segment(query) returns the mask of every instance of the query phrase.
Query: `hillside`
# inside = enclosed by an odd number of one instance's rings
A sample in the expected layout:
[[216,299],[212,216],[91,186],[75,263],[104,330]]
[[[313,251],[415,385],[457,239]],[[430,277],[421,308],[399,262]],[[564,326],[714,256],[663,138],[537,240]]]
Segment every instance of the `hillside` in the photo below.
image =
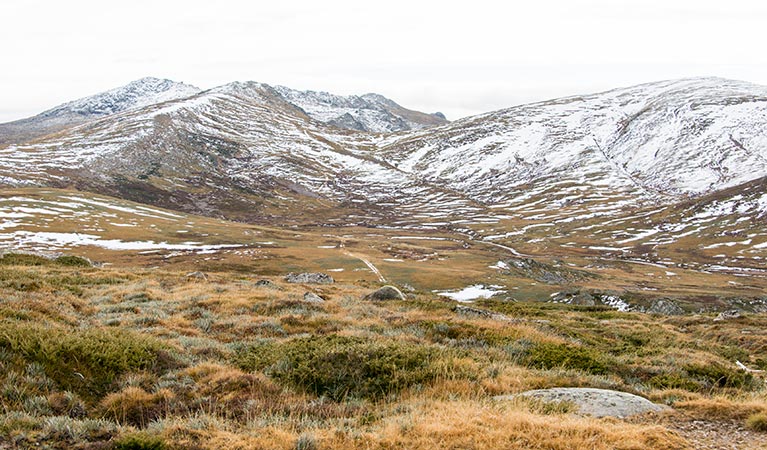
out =
[[[213,449],[286,449],[421,448],[523,449],[538,448],[616,450],[725,448],[758,449],[767,444],[763,426],[767,405],[762,375],[739,370],[736,361],[765,370],[765,314],[749,314],[719,322],[713,314],[671,317],[611,311],[605,308],[484,300],[468,307],[425,291],[408,292],[406,300],[375,301],[364,298],[378,283],[293,284],[281,277],[224,271],[199,274],[152,268],[94,268],[78,257],[52,259],[8,253],[0,258],[0,404],[0,448]],[[661,412],[621,418],[584,417],[573,403],[508,397],[528,390],[555,386],[586,386],[635,393],[667,408]]]
[[149,105],[190,96],[198,92],[198,88],[186,84],[174,82],[170,80],[147,77],[132,82],[124,86],[94,95],[69,102],[58,106],[32,117],[12,122],[0,124],[0,146],[7,144],[17,144],[27,141],[87,122],[94,119]]
[[[714,228],[690,226],[707,219],[678,216],[689,202],[731,194],[731,199],[720,198],[722,205],[738,199],[739,186],[747,186],[755,220],[764,214],[764,184],[754,181],[767,174],[766,88],[741,82],[709,78],[660,82],[591,95],[520,106],[425,129],[388,134],[353,131],[326,124],[328,118],[306,106],[324,99],[343,110],[343,97],[276,88],[260,83],[233,83],[183,98],[104,117],[34,143],[0,148],[0,179],[5,185],[71,187],[186,212],[262,224],[351,226],[355,225],[453,231],[534,253],[543,238],[546,252],[571,252],[568,248],[624,253],[635,247],[649,261],[669,256],[666,247],[705,247],[722,243],[720,237],[736,232],[752,254],[724,255],[738,265],[762,267],[765,236],[761,220],[740,221]],[[687,254],[694,262],[711,263],[710,258]],[[656,224],[638,224],[638,217],[652,217]],[[611,224],[609,233],[597,226],[604,222]]]
[[[240,81],[200,92],[172,82],[158,91],[119,91],[66,105],[49,123],[82,113],[83,121],[30,141],[0,147],[0,449],[281,449],[424,448],[611,450],[762,448],[767,446],[766,332],[767,293],[767,87],[709,78],[669,81],[515,107],[447,123],[441,117],[410,111],[376,94],[346,97]],[[553,387],[589,387],[634,394],[655,412],[602,418],[587,414],[573,401],[535,400],[518,394]]]

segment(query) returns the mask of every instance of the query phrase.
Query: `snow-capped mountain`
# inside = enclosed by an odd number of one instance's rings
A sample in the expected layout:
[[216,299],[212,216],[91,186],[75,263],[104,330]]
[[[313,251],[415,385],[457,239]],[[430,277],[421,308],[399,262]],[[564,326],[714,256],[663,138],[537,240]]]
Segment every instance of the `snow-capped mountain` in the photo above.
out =
[[[106,116],[31,144],[9,146],[0,150],[0,182],[9,185],[71,186],[185,211],[265,223],[375,224],[402,227],[440,227],[458,229],[490,242],[523,242],[545,231],[548,241],[570,245],[571,236],[581,236],[595,249],[613,248],[602,242],[602,222],[626,225],[609,233],[628,246],[655,245],[652,236],[666,236],[664,243],[704,229],[711,238],[717,233],[739,232],[742,222],[694,228],[683,226],[689,213],[668,215],[657,211],[767,176],[767,87],[715,78],[705,78],[658,82],[586,96],[576,96],[506,109],[434,127],[391,134],[356,131],[332,125],[330,120],[356,99],[303,93],[259,83],[233,83],[182,98]],[[762,208],[763,182],[749,187],[754,209]],[[653,217],[656,225],[641,229],[641,217]],[[388,101],[368,94],[358,99],[383,104]],[[763,244],[758,229],[752,239],[755,246]],[[761,212],[749,209],[752,218],[763,217]],[[739,201],[732,195],[721,202]],[[328,98],[323,107],[311,108]]]
[[571,97],[516,107],[454,122],[438,129],[401,136],[380,143],[382,157],[408,172],[417,173],[425,179],[448,184],[452,189],[472,193],[479,200],[496,204],[515,194],[513,187],[545,178],[589,180],[589,184],[624,188],[639,191],[646,197],[695,195],[735,185],[767,174],[767,87],[716,78],[701,78],[653,83],[592,95]]
[[61,130],[65,128],[81,124],[94,119],[154,104],[187,97],[195,94],[201,90],[193,86],[164,79],[146,77],[117,88],[91,96],[72,101],[55,107],[32,117],[0,125],[0,145],[14,142],[17,143]]
[[383,133],[410,130],[416,130],[447,123],[445,116],[440,113],[428,114],[407,109],[393,101],[379,94],[367,94],[359,96],[340,96],[325,92],[305,91],[294,90],[283,86],[278,86],[274,88],[287,101],[303,109],[310,117],[321,122],[341,128],[353,130]]

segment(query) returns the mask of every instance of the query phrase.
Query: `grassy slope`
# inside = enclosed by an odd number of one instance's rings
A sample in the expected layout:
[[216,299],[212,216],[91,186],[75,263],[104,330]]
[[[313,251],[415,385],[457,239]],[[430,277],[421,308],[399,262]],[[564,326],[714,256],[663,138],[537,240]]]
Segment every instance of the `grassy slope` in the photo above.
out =
[[[449,230],[404,230],[360,227],[299,226],[265,227],[161,210],[122,200],[75,191],[46,189],[5,190],[0,196],[0,225],[3,211],[27,211],[19,208],[62,208],[62,204],[94,199],[109,206],[85,203],[86,207],[73,207],[55,215],[35,213],[30,217],[7,219],[18,223],[0,230],[0,235],[18,232],[75,233],[95,235],[100,238],[175,244],[193,242],[203,245],[227,244],[241,246],[213,252],[158,250],[110,250],[92,246],[62,247],[52,250],[81,255],[118,267],[157,267],[162,269],[217,271],[280,275],[292,271],[328,271],[338,280],[364,285],[377,282],[379,278],[363,261],[371,262],[388,281],[401,285],[409,284],[421,290],[454,289],[477,283],[500,285],[506,292],[503,298],[520,300],[542,300],[557,292],[576,289],[608,291],[648,304],[656,297],[680,298],[691,311],[706,308],[727,308],[729,302],[763,297],[767,281],[761,274],[731,274],[705,271],[699,266],[663,268],[639,263],[621,255],[599,255],[572,248],[502,241],[546,264],[584,270],[597,276],[570,281],[564,285],[548,285],[523,273],[489,268],[499,261],[515,258],[509,251]],[[29,246],[27,250],[50,249],[46,246]],[[680,261],[691,261],[691,251]],[[716,252],[730,251],[730,247],[724,247]],[[565,239],[577,239],[571,232]],[[0,245],[9,246],[4,238]],[[695,242],[690,248],[703,245]]]
[[[73,266],[73,259],[55,262],[29,257],[6,257],[0,271],[0,382],[1,390],[0,442],[14,442],[22,448],[40,443],[59,448],[489,448],[608,449],[695,448],[673,431],[675,423],[699,419],[743,423],[767,411],[767,395],[762,378],[735,369],[735,360],[766,370],[767,316],[753,314],[731,321],[713,322],[713,314],[669,318],[539,303],[481,302],[476,306],[504,314],[511,320],[498,320],[458,312],[452,303],[427,292],[416,292],[406,301],[377,303],[360,300],[371,288],[348,282],[319,286],[291,285],[271,276],[272,286],[259,287],[253,274],[229,271],[211,272],[205,281],[175,270],[89,268]],[[572,407],[521,402],[496,403],[491,396],[550,386],[593,386],[634,392],[676,407],[670,415],[625,421],[582,418],[568,413]],[[300,301],[307,290],[327,299],[321,306]]]

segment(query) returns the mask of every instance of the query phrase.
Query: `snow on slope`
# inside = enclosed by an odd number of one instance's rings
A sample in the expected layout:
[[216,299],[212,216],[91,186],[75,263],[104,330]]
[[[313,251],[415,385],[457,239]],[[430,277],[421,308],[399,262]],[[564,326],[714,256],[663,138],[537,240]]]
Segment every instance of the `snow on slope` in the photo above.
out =
[[436,127],[388,135],[354,132],[322,124],[357,99],[384,104],[388,100],[372,96],[349,98],[277,88],[258,83],[233,83],[188,97],[106,117],[34,144],[0,149],[0,182],[17,185],[31,180],[42,185],[80,179],[88,187],[123,179],[162,180],[162,190],[175,183],[177,192],[204,189],[216,195],[239,190],[267,194],[286,189],[302,195],[373,208],[397,226],[415,221],[424,225],[496,222],[513,216],[535,221],[535,227],[617,214],[645,203],[671,203],[767,175],[767,88],[746,83],[712,78],[658,82],[586,96],[577,96],[506,109]]
[[84,186],[106,185],[127,177],[142,180],[153,178],[186,187],[184,191],[196,191],[202,182],[210,192],[240,190],[266,196],[281,188],[306,196],[331,199],[337,202],[352,202],[359,198],[370,203],[394,202],[394,207],[419,208],[427,204],[431,210],[471,211],[470,201],[432,186],[424,186],[417,178],[397,170],[364,148],[369,135],[350,132],[312,120],[271,86],[253,82],[236,82],[175,101],[152,105],[103,118],[71,130],[64,135],[28,145],[11,146],[0,151],[0,180],[8,184],[67,185],[69,179],[79,179]]
[[147,77],[132,82],[124,86],[63,104],[32,117],[0,125],[0,144],[19,143],[32,139],[69,127],[78,125],[94,119],[158,103],[184,98],[199,93],[199,89],[193,86],[164,79]]
[[191,85],[176,82],[166,79],[160,79],[152,77],[145,77],[118,88],[63,104],[40,114],[40,117],[52,117],[61,115],[72,114],[83,116],[103,116],[167,101],[187,97],[197,93],[201,90]]
[[587,96],[571,97],[512,108],[458,121],[437,129],[382,139],[381,144],[385,158],[408,172],[417,173],[429,180],[441,180],[456,190],[474,192],[480,199],[493,203],[503,202],[512,187],[546,178],[588,180],[588,184],[609,186],[642,192],[645,197],[695,195],[739,184],[767,173],[767,87],[716,78],[701,78],[653,83]]
[[431,126],[447,123],[443,116],[436,114],[427,114],[405,109],[391,100],[378,94],[372,94],[345,96],[336,95],[325,92],[305,91],[294,90],[283,86],[278,86],[274,89],[289,102],[299,107],[314,119],[340,128],[381,133],[390,132],[421,129]]

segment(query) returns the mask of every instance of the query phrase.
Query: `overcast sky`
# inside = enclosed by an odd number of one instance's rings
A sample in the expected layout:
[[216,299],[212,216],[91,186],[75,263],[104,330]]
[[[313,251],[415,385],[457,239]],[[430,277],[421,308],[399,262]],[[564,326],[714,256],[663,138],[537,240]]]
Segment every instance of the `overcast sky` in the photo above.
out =
[[442,1],[390,0],[377,2],[333,0],[318,1],[136,0],[127,1],[41,0],[2,0],[0,7],[0,41],[3,49],[0,70],[0,122],[26,117],[63,102],[113,88],[145,76],[168,78],[208,88],[234,81],[252,80],[302,89],[323,90],[341,94],[378,92],[410,108],[431,112],[442,111],[451,119],[522,103],[664,79],[697,76],[719,76],[767,84],[767,1],[629,0]]

